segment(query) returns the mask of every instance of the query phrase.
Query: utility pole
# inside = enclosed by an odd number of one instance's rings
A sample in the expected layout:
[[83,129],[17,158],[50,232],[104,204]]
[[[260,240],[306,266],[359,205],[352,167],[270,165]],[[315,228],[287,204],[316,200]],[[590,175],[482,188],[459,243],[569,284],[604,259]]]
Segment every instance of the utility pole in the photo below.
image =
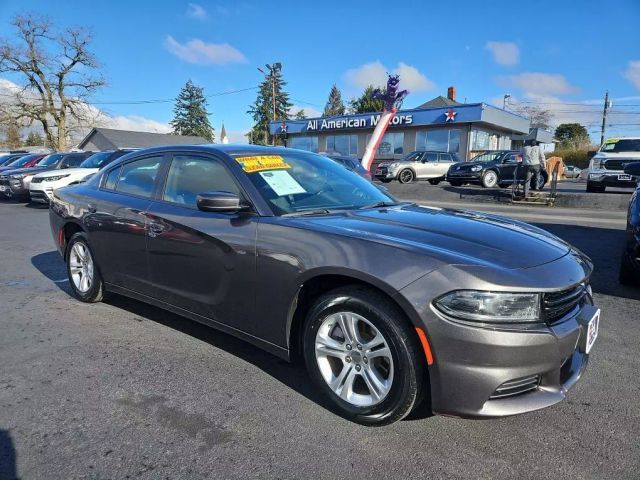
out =
[[604,144],[605,133],[606,129],[606,120],[608,109],[609,109],[611,105],[610,104],[608,95],[608,91],[607,90],[605,94],[604,105],[602,122],[601,133],[601,138],[600,145]]

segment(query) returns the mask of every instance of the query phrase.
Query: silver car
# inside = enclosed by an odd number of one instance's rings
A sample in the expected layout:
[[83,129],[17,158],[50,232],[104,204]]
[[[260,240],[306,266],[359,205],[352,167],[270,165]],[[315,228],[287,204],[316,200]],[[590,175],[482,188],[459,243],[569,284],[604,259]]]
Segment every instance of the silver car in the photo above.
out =
[[414,151],[398,161],[380,163],[376,169],[374,176],[379,180],[386,183],[396,179],[401,183],[410,183],[416,180],[428,180],[430,184],[435,185],[444,180],[450,166],[460,161],[456,153],[432,151]]

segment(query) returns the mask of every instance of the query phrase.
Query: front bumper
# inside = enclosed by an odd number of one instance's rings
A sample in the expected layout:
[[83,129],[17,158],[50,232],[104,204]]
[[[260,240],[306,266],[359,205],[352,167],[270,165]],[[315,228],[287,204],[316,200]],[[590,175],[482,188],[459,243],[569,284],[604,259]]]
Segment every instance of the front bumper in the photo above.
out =
[[475,183],[480,182],[481,172],[466,171],[460,171],[448,172],[445,179],[449,182],[453,181],[462,182]]
[[[541,409],[562,401],[584,372],[589,356],[586,352],[586,341],[589,322],[597,312],[590,293],[584,293],[579,303],[561,317],[524,327],[492,326],[464,322],[446,317],[430,303],[425,303],[425,298],[437,298],[451,289],[452,284],[462,289],[475,287],[464,282],[465,275],[456,272],[459,267],[451,266],[431,273],[401,290],[398,296],[400,303],[407,306],[414,325],[425,330],[434,360],[429,367],[429,379],[431,391],[431,407],[434,413],[469,418],[487,418],[514,415]],[[582,265],[568,255],[558,260],[536,267],[512,271],[513,278],[522,280],[491,285],[474,280],[483,290],[564,292],[568,288],[587,282],[590,270],[586,260]],[[471,267],[480,272],[484,267]]]
[[635,188],[637,184],[637,180],[623,172],[625,171],[620,171],[600,170],[602,171],[588,172],[588,183],[597,186],[604,186],[626,188]]
[[53,195],[53,188],[44,188],[43,190],[30,188],[29,192],[30,196],[32,202],[47,204],[49,203]]
[[396,178],[398,173],[397,169],[390,169],[387,167],[380,167],[380,166],[375,169],[374,174],[374,178],[381,180],[392,180]]

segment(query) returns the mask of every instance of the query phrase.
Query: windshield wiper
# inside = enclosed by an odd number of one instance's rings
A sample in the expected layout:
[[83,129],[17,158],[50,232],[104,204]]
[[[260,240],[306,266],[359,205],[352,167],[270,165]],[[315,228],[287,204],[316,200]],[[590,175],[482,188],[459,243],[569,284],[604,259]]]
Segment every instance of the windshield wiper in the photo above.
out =
[[305,210],[301,211],[291,212],[281,215],[282,216],[290,217],[295,216],[318,215],[334,213],[338,210],[332,210],[324,208],[324,209]]
[[375,203],[358,207],[359,210],[365,209],[378,208],[386,207],[395,206],[408,203],[409,202],[397,202],[381,201]]

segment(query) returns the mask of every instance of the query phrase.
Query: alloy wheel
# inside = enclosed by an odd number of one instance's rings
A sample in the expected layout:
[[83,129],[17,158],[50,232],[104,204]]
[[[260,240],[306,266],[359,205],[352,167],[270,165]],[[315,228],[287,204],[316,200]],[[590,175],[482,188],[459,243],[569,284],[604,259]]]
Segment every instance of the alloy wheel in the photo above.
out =
[[400,179],[401,183],[409,183],[414,180],[413,179],[413,172],[408,169],[404,169],[400,174]]
[[483,182],[484,186],[488,188],[492,188],[495,187],[498,181],[497,174],[494,172],[490,170],[485,173],[483,178]]
[[84,243],[80,242],[73,243],[73,245],[69,254],[69,266],[71,275],[71,279],[76,289],[83,294],[89,291],[94,281],[94,266],[90,251]]
[[383,401],[388,394],[393,383],[394,365],[389,345],[380,331],[370,322],[360,315],[350,312],[336,312],[325,318],[317,332],[315,342],[315,356],[321,375],[335,395],[354,406],[361,407],[370,407]]

